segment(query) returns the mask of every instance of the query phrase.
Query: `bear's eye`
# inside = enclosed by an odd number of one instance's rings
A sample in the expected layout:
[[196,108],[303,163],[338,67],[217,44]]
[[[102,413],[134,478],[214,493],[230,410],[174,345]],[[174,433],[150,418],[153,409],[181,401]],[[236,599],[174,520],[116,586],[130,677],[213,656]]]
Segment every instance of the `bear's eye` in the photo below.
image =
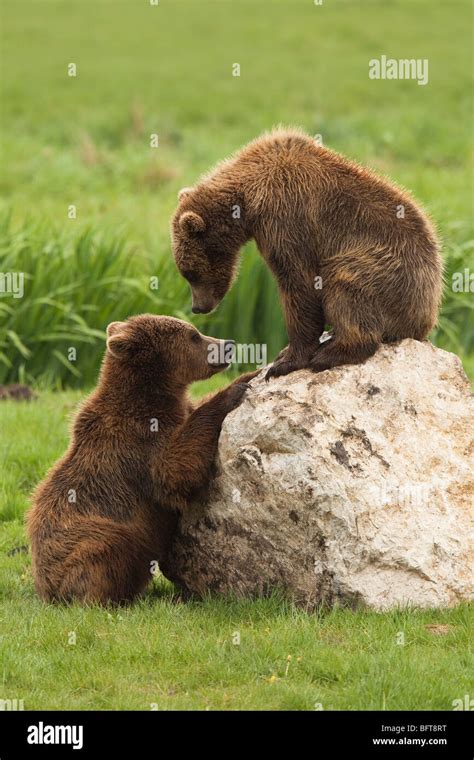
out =
[[200,333],[196,332],[193,332],[191,336],[191,340],[192,342],[197,344],[198,343],[202,340],[201,339]]

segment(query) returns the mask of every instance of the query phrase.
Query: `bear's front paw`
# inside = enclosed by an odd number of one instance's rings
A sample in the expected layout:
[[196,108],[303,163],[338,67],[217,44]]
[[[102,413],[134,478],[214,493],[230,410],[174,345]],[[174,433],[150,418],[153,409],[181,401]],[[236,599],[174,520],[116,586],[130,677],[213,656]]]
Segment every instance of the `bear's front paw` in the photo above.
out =
[[256,369],[258,370],[251,371],[247,373],[243,374],[237,378],[233,382],[234,385],[243,384],[247,384],[261,373],[261,369]]
[[244,382],[236,383],[228,387],[225,392],[226,409],[226,413],[228,414],[239,406],[246,392],[250,386]]
[[277,355],[275,358],[274,362],[285,359],[287,354],[290,347],[288,344],[287,346],[282,349]]

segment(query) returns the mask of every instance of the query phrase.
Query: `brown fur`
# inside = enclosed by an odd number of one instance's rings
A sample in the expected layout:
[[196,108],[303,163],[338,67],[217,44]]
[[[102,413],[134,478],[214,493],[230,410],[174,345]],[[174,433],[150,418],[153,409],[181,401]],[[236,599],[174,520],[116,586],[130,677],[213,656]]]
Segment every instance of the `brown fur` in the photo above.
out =
[[[173,251],[178,269],[191,285],[194,311],[207,312],[216,307],[229,288],[235,275],[238,251],[252,237],[277,280],[290,343],[267,373],[267,378],[305,367],[318,371],[340,364],[360,362],[372,355],[381,342],[406,338],[425,339],[436,323],[442,289],[442,266],[436,234],[426,216],[406,192],[332,151],[317,145],[310,137],[296,130],[277,130],[253,141],[202,179],[195,187],[182,190],[172,224]],[[326,324],[331,324],[334,338],[321,344],[318,340]],[[322,290],[314,289],[315,276],[322,277]],[[404,205],[404,218],[397,218],[397,207]],[[237,205],[240,209],[240,218],[234,218]]]
[[[69,449],[35,491],[32,507],[28,515],[28,531],[32,547],[35,584],[39,595],[47,601],[77,599],[84,602],[128,602],[142,592],[151,578],[151,563],[155,561],[165,571],[167,553],[179,513],[193,494],[206,485],[211,473],[221,426],[226,414],[237,406],[245,391],[248,374],[194,409],[187,395],[187,387],[192,381],[204,379],[225,368],[227,363],[209,364],[208,347],[226,343],[201,335],[192,325],[172,318],[142,315],[124,322],[112,323],[108,329],[108,346],[97,388],[83,405],[75,421]],[[154,420],[158,420],[158,431],[153,431]],[[76,495],[75,501],[69,498],[73,490]]]

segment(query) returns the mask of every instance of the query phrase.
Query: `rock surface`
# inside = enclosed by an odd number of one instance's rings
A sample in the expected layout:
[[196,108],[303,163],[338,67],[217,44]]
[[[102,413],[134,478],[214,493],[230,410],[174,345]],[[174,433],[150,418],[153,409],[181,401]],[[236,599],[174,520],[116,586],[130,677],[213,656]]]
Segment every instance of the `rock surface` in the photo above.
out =
[[262,374],[254,380],[243,404],[225,420],[220,440],[217,475],[210,487],[208,503],[194,503],[181,522],[170,558],[168,576],[189,592],[201,595],[208,592],[254,595],[276,588],[310,609],[319,603],[359,605],[381,610],[401,606],[441,607],[474,597],[473,532],[474,489],[473,468],[473,396],[458,357],[430,345],[407,339],[396,345],[385,345],[363,365],[340,367],[316,375],[304,370],[266,383]]

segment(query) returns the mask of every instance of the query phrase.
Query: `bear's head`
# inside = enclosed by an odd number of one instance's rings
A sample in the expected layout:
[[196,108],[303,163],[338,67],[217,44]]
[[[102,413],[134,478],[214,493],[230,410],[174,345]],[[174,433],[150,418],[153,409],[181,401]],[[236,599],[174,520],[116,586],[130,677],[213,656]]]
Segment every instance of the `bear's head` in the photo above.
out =
[[107,329],[107,342],[106,365],[112,378],[117,372],[117,378],[121,378],[121,370],[125,370],[129,377],[139,379],[141,386],[144,381],[153,387],[162,379],[172,386],[187,385],[195,381],[206,379],[218,372],[228,368],[232,360],[234,342],[214,338],[203,335],[192,325],[184,321],[169,317],[144,314],[129,318],[126,322],[112,322]]
[[197,313],[208,313],[216,308],[231,286],[235,275],[238,251],[250,237],[246,232],[241,213],[241,208],[235,195],[203,186],[195,188],[185,188],[178,194],[179,204],[172,220],[172,239],[173,253],[178,270],[189,283],[192,294],[192,312]]

